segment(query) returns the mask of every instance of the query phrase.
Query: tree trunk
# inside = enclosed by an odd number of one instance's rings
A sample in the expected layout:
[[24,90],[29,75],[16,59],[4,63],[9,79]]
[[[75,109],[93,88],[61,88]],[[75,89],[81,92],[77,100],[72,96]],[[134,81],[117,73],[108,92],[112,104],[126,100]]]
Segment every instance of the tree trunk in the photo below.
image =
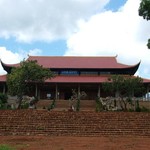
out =
[[16,109],[21,109],[21,105],[23,98],[23,96],[21,95],[19,96],[18,97],[18,102],[19,100],[18,108]]

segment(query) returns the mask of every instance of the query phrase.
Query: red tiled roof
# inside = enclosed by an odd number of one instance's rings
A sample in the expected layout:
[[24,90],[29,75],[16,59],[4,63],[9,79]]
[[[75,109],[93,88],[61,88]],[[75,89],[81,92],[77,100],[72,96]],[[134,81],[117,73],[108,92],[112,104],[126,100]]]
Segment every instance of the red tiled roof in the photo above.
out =
[[0,82],[6,82],[6,75],[0,75]]
[[108,77],[104,76],[99,77],[101,76],[57,76],[51,79],[46,80],[46,82],[55,83],[99,83],[106,82]]
[[121,64],[117,62],[116,57],[87,57],[69,56],[29,56],[28,60],[37,60],[38,64],[41,65],[46,68],[72,68],[77,69],[77,68],[81,69],[85,68],[83,69],[93,68],[91,69],[104,68],[123,68],[127,68],[134,67],[132,66]]
[[143,83],[150,83],[150,79],[141,78],[143,79]]
[[[102,83],[107,81],[108,77],[109,76],[56,76],[56,77],[49,79],[48,79],[44,82],[49,83]],[[0,82],[6,82],[6,75],[0,75]],[[144,83],[150,83],[150,80],[148,79],[142,78]]]
[[[108,81],[108,76],[57,76],[51,79],[46,80],[45,82],[50,83],[102,83]],[[150,80],[148,79],[143,79],[143,83],[150,83]]]

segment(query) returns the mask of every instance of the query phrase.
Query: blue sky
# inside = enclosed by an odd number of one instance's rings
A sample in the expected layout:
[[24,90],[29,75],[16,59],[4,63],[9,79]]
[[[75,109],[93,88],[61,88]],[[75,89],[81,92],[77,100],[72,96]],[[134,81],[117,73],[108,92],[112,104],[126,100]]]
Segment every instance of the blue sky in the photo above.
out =
[[[15,52],[24,51],[28,51],[34,49],[40,49],[41,51],[41,55],[46,55],[57,56],[61,56],[65,54],[65,50],[67,49],[66,40],[67,39],[61,39],[48,42],[42,41],[36,41],[29,43],[19,42],[13,37],[8,38],[8,39],[1,37],[0,40],[0,46],[6,47],[9,51],[10,50],[15,53]],[[110,2],[104,7],[106,10],[117,11],[120,7],[124,5],[127,0],[110,0]]]
[[8,39],[0,38],[0,46],[3,46],[15,53],[16,52],[24,51],[28,51],[34,49],[40,49],[42,51],[41,54],[42,55],[60,56],[64,55],[65,50],[67,49],[66,45],[66,41],[64,40],[58,40],[50,42],[45,42],[39,41],[31,43],[22,43],[18,42],[13,38]]
[[[67,56],[117,56],[117,61],[124,64],[133,65],[141,61],[141,65],[136,75],[147,78],[150,78],[150,63],[149,59],[150,53],[146,46],[147,40],[150,36],[149,32],[150,30],[150,21],[147,21],[138,15],[138,11],[140,0],[60,0],[13,0],[0,0],[0,59],[6,63],[18,63],[29,55]],[[0,74],[5,73],[0,65]]]

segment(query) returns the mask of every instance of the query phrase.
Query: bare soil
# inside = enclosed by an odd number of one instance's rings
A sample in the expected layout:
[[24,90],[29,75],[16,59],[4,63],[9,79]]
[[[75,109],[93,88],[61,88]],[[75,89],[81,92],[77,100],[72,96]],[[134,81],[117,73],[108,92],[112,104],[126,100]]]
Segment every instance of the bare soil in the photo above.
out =
[[0,144],[7,144],[11,146],[16,148],[18,150],[150,150],[150,138],[148,137],[118,137],[114,136],[104,137],[76,137],[62,136],[58,137],[48,136],[44,136],[40,135],[42,136],[0,136]]

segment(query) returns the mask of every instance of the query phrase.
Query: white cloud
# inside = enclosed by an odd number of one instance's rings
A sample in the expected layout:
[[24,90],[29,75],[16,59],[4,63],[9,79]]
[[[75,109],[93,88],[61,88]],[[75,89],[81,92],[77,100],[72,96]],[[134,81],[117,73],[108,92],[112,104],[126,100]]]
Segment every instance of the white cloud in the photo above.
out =
[[[29,55],[41,55],[41,50],[37,49],[29,50],[30,51],[25,51],[21,50],[20,52],[16,53],[14,53],[9,50],[8,50],[4,47],[0,47],[0,58],[2,61],[3,62],[7,64],[13,64],[18,63],[24,59],[26,59],[29,53]],[[2,67],[0,63],[0,75],[5,74],[6,74],[6,73]]]
[[[97,55],[102,56],[111,55],[118,55],[118,61],[127,64],[133,64],[137,63],[141,60],[140,68],[137,73],[142,76],[150,78],[150,68],[149,70],[150,62],[149,58],[150,54],[150,50],[147,49],[146,44],[147,40],[150,36],[150,22],[143,20],[143,18],[138,16],[138,9],[140,0],[128,0],[124,6],[120,8],[117,12],[105,11],[104,7],[110,0],[40,0],[0,0],[0,37],[5,38],[15,37],[17,41],[23,42],[44,41],[50,41],[63,38],[63,39],[67,38],[67,43],[68,49],[65,55]],[[17,63],[27,56],[27,54],[32,55],[41,55],[42,51],[38,49],[31,50],[27,51],[22,50],[21,52],[14,53],[4,47],[0,47],[0,58],[6,63]],[[3,69],[0,66],[0,75]]]
[[42,50],[38,49],[33,49],[28,51],[30,52],[28,54],[32,56],[39,55],[43,54],[42,53]]
[[[0,58],[2,61],[3,62],[8,64],[17,63],[20,61],[22,60],[20,59],[22,59],[18,53],[13,53],[9,50],[8,50],[4,47],[0,47]],[[3,69],[0,63],[0,74],[5,74],[6,73]]]
[[133,64],[138,63],[141,59],[141,65],[138,74],[145,77],[150,77],[150,69],[146,69],[150,67],[150,59],[149,61],[150,54],[150,50],[147,49],[146,44],[147,40],[150,36],[149,32],[150,30],[150,22],[143,20],[143,18],[138,16],[138,11],[140,0],[128,0],[124,6],[120,8],[117,12],[113,12],[109,11],[101,12],[92,16],[89,20],[81,20],[78,22],[79,30],[75,33],[70,36],[67,41],[68,49],[65,55],[95,55],[104,56],[109,55],[113,56],[118,55],[118,61],[124,63],[129,64]]
[[88,19],[92,14],[100,11],[109,1],[110,0],[53,0],[0,0],[0,36],[3,37],[7,38],[14,37],[19,41],[25,42],[40,41],[40,40],[49,41],[56,39],[59,39],[68,37],[69,35],[77,30],[76,22],[81,18]]

